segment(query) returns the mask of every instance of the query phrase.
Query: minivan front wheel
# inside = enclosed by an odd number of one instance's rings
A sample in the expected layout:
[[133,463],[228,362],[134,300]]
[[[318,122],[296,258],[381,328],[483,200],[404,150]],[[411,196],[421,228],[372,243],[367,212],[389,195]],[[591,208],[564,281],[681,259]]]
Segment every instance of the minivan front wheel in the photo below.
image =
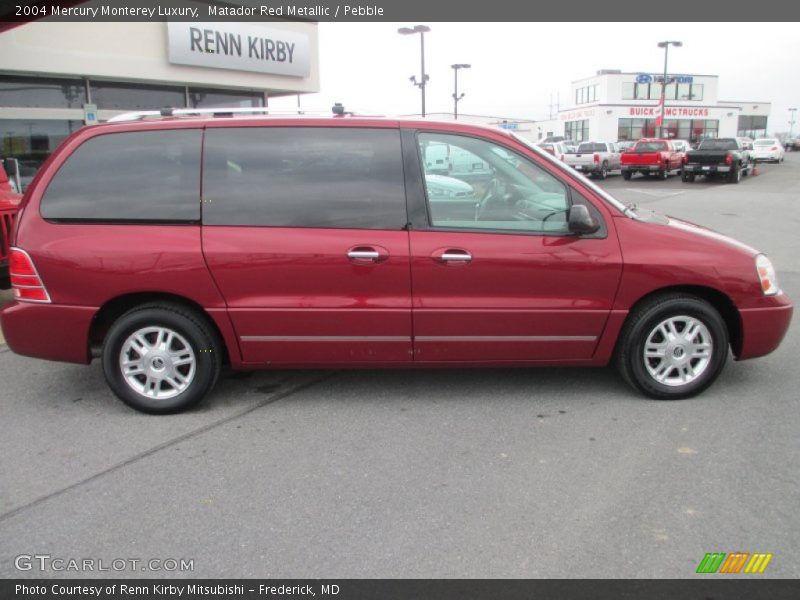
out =
[[103,366],[106,380],[112,390],[123,402],[140,411],[151,413],[170,413],[184,410],[198,403],[215,384],[221,365],[219,344],[216,336],[203,318],[191,310],[178,305],[166,304],[147,304],[125,313],[110,328],[103,347]]
[[706,301],[689,295],[671,294],[655,298],[634,310],[623,330],[618,347],[617,366],[624,379],[635,388],[654,399],[672,400],[691,397],[705,390],[720,374],[727,360],[729,341],[727,327],[717,310]]

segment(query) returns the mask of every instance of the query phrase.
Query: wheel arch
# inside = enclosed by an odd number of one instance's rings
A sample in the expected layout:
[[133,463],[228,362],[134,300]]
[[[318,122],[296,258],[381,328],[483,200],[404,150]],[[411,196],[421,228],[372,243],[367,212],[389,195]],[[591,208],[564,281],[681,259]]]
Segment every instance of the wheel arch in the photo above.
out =
[[90,355],[94,358],[99,357],[106,334],[113,323],[121,316],[135,307],[154,302],[164,302],[179,305],[195,312],[209,325],[218,337],[223,353],[222,360],[224,364],[230,364],[230,358],[228,344],[228,336],[224,335],[217,321],[200,304],[186,297],[166,292],[135,292],[114,297],[103,304],[96,313],[91,323],[88,340]]
[[651,291],[639,298],[630,308],[626,317],[625,323],[639,306],[657,296],[670,293],[682,293],[694,296],[706,301],[719,312],[725,323],[728,332],[731,349],[736,358],[740,355],[742,347],[742,323],[740,314],[734,302],[727,294],[713,287],[696,285],[675,285],[659,288]]

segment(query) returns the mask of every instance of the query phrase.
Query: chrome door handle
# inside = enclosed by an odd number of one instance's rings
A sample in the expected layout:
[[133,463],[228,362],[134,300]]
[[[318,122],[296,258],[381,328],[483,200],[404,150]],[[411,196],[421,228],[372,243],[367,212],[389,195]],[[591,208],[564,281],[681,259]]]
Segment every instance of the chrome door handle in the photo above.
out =
[[354,259],[367,260],[372,260],[374,261],[380,259],[380,253],[376,251],[356,250],[352,250],[347,253],[348,258]]
[[446,253],[441,254],[441,261],[453,261],[470,262],[472,259],[472,255],[466,252],[462,253]]

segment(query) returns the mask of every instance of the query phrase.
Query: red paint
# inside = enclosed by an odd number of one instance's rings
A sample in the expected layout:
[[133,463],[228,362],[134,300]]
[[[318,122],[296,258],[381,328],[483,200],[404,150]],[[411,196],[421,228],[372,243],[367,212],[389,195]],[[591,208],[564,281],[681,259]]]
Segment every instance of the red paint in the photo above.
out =
[[[90,362],[89,333],[92,319],[105,304],[128,294],[165,294],[202,307],[219,329],[234,368],[345,366],[353,367],[427,365],[602,365],[608,362],[629,311],[640,299],[659,290],[689,286],[713,290],[727,297],[739,313],[743,329],[741,359],[766,354],[779,345],[791,318],[792,304],[784,294],[767,298],[761,291],[754,263],[755,250],[707,230],[675,220],[666,225],[632,220],[588,187],[583,177],[500,131],[461,124],[351,118],[303,119],[248,117],[244,118],[176,118],[86,127],[71,135],[40,169],[25,197],[15,244],[29,253],[53,304],[13,302],[0,312],[3,330],[10,347],[19,354],[79,363]],[[425,228],[393,231],[203,226],[57,224],[44,221],[38,213],[43,190],[68,155],[89,137],[113,132],[173,128],[244,127],[266,126],[419,128],[482,137],[523,154],[586,197],[602,216],[608,235],[600,238],[444,231]],[[376,261],[347,257],[350,251],[377,251]],[[445,261],[444,253],[469,253],[470,261]],[[420,183],[407,174],[406,190],[409,198]]]
[[[640,139],[637,144],[625,152],[621,156],[621,164],[627,168],[645,167],[653,165],[666,166],[666,170],[675,170],[680,168],[683,163],[684,153],[677,151],[670,140],[662,139]],[[640,144],[658,142],[666,144],[667,150],[656,152],[649,152],[637,153],[636,149]]]

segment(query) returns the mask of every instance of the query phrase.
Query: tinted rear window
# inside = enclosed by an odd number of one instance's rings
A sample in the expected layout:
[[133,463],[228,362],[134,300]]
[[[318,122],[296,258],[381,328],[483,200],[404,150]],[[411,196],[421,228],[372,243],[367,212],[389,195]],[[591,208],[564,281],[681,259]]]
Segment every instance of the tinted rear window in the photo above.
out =
[[726,150],[734,150],[738,149],[736,140],[732,139],[707,139],[702,141],[698,149],[703,150],[719,151]]
[[203,220],[204,224],[299,227],[387,229],[401,229],[407,222],[399,131],[390,129],[246,127],[242,128],[213,128],[206,131],[204,162],[204,201]]
[[606,144],[600,143],[581,143],[577,150],[577,153],[605,152],[607,151]]
[[635,145],[634,152],[639,153],[646,153],[666,151],[668,150],[666,143],[662,142],[640,142]]
[[81,145],[63,164],[47,188],[41,204],[41,215],[47,219],[121,221],[198,221],[200,217],[200,164],[201,130],[169,130],[107,134],[92,138]]

